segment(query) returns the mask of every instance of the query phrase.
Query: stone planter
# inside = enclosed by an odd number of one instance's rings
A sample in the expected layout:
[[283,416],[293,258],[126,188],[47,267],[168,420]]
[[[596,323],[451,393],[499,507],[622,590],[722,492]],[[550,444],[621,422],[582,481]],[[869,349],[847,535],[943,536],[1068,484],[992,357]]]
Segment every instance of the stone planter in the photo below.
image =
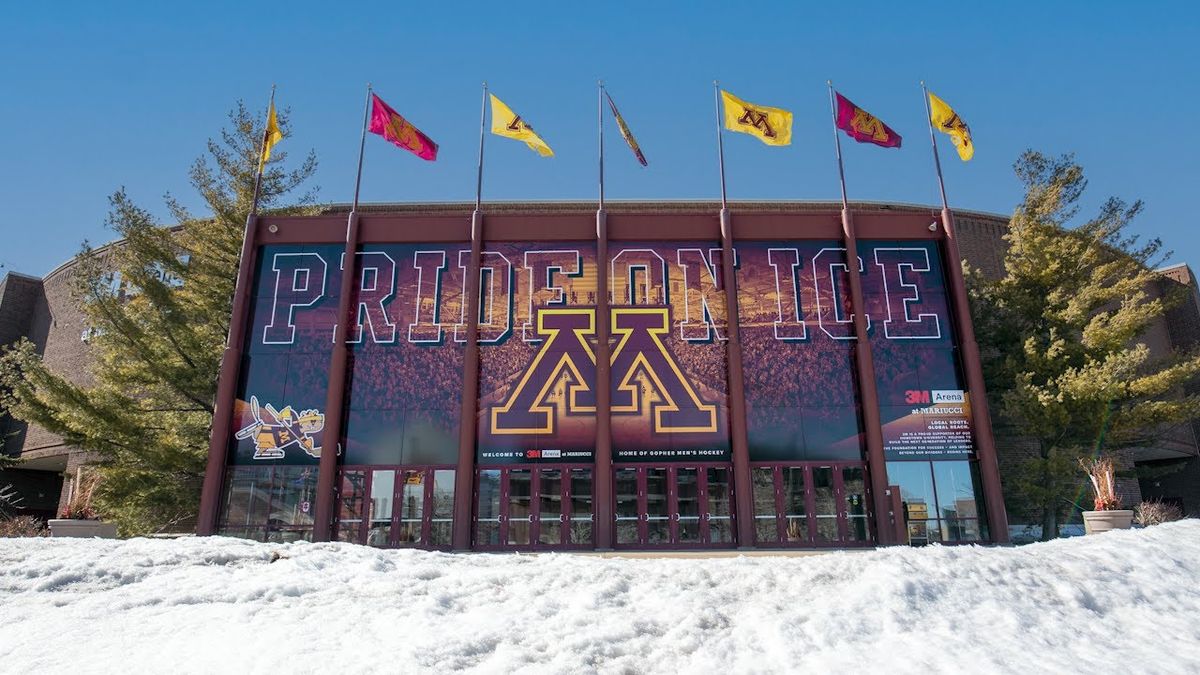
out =
[[1133,510],[1105,510],[1101,511],[1084,511],[1083,516],[1085,531],[1088,535],[1101,533],[1116,529],[1130,529],[1133,517]]
[[52,519],[48,521],[52,537],[103,538],[113,539],[117,537],[117,527],[115,523],[105,523],[98,520]]

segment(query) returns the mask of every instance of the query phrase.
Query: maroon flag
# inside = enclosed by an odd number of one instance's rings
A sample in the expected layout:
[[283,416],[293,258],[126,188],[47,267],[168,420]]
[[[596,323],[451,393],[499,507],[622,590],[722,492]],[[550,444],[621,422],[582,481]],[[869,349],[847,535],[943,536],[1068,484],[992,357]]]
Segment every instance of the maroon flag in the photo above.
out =
[[372,94],[372,108],[369,131],[381,136],[398,147],[409,151],[421,158],[430,161],[436,160],[438,145],[390,107],[376,95]]
[[902,139],[900,135],[885,124],[881,120],[862,109],[836,91],[837,111],[836,126],[858,142],[872,143],[883,147],[900,147]]

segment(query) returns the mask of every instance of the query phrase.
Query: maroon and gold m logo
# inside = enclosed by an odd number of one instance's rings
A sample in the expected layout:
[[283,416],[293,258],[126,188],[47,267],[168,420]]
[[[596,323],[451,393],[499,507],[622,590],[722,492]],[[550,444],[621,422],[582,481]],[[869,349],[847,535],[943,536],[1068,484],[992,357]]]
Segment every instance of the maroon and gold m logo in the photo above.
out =
[[746,108],[743,114],[738,120],[739,124],[750,126],[761,131],[764,136],[770,138],[774,138],[776,134],[769,122],[768,114],[750,108]]
[[889,136],[885,127],[881,120],[860,108],[856,108],[851,123],[852,129],[861,134],[871,137],[874,141],[881,142],[886,142]]
[[515,115],[511,121],[507,124],[506,129],[513,132],[518,132],[522,130],[522,124],[524,128],[532,130],[532,127],[523,123],[521,116]]
[[[611,352],[611,414],[616,415],[644,415],[650,417],[653,433],[708,433],[718,431],[717,405],[704,401],[692,385],[663,341],[670,331],[669,307],[633,307],[611,309],[612,334],[617,341]],[[491,432],[498,435],[555,434],[558,415],[596,414],[594,383],[596,357],[592,345],[595,339],[595,308],[542,308],[537,311],[537,332],[544,339],[541,348],[504,402],[490,411]]]

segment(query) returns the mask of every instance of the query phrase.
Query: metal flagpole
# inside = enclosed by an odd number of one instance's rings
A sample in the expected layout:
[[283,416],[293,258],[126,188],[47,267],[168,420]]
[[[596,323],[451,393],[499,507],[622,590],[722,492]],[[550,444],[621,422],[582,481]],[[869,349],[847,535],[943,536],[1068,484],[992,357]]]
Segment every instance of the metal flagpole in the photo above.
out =
[[845,182],[843,162],[840,140],[837,124],[837,114],[833,88],[831,80],[827,80],[831,110],[831,117],[833,124],[833,132],[835,139],[835,144],[838,167],[841,192],[842,205],[844,210],[848,209],[847,195]]
[[272,109],[276,86],[274,83],[271,89],[266,122],[264,126],[262,141],[260,144],[259,163],[259,168],[257,173],[253,195],[252,204],[251,215],[256,215],[260,196],[260,190],[263,173],[265,169],[265,164],[262,160],[262,156],[265,151],[267,141],[269,133],[270,113]]
[[603,211],[605,194],[604,189],[604,135],[603,114],[604,84],[602,80],[598,80],[598,133],[599,155],[599,197],[598,210]]
[[477,176],[477,187],[475,205],[475,211],[480,211],[481,207],[481,199],[483,168],[485,131],[486,119],[486,110],[488,94],[488,90],[486,80],[482,86],[481,117],[479,146]]
[[[231,433],[232,415],[243,345],[245,339],[247,306],[249,302],[251,272],[256,256],[255,242],[259,219],[257,213],[263,168],[261,160],[267,137],[267,131],[265,126],[259,157],[260,166],[256,178],[251,210],[247,216],[239,259],[231,310],[231,317],[221,361],[211,429],[209,452],[202,487],[201,500],[196,533],[202,536],[214,534],[217,530],[220,507],[220,497],[225,476],[228,453],[228,441]],[[273,83],[267,112],[268,125],[275,92]]]
[[727,202],[723,144],[720,91],[718,81],[714,80],[714,90],[716,121],[716,128],[718,140],[719,159],[719,163],[721,187],[721,197],[722,211],[727,210]]
[[899,543],[901,539],[898,532],[900,517],[892,510],[883,444],[881,415],[872,349],[869,340],[868,327],[861,276],[863,271],[857,249],[857,238],[853,219],[848,204],[834,90],[831,80],[827,80],[831,109],[831,118],[837,158],[842,202],[842,220],[846,254],[846,267],[850,290],[853,326],[857,343],[855,365],[861,399],[864,433],[877,541],[884,545]]
[[927,119],[940,192],[943,209],[948,210],[948,204],[940,162],[940,158],[936,141],[936,136],[933,124],[928,92],[923,79],[920,84],[923,92]]
[[993,432],[986,393],[980,354],[971,319],[968,295],[960,261],[962,257],[955,222],[948,205],[933,122],[929,93],[924,82],[921,83],[942,204],[941,223],[945,234],[944,241],[946,264],[955,323],[957,327],[962,364],[965,377],[976,441],[976,452],[992,542],[1006,544],[1009,540],[1007,516],[1003,508],[1003,495]]
[[352,208],[352,212],[356,211],[359,204],[361,178],[366,135],[371,107],[372,86],[368,82],[367,89],[366,104],[364,112],[364,118],[360,143],[360,148],[354,195]]
[[348,218],[344,250],[341,260],[341,278],[338,296],[338,310],[328,373],[325,409],[325,426],[322,444],[323,450],[319,458],[314,515],[313,541],[328,541],[331,537],[336,508],[334,497],[336,491],[339,456],[341,452],[340,436],[343,424],[348,360],[347,329],[353,322],[350,308],[361,286],[357,263],[357,250],[359,242],[360,224],[358,210],[365,141],[372,104],[372,87],[368,82],[353,203]]
[[612,550],[614,543],[613,483],[612,460],[610,366],[611,362],[610,347],[611,324],[609,286],[609,262],[607,216],[605,209],[604,176],[604,99],[607,95],[603,81],[598,80],[599,201],[596,216],[596,250],[597,272],[595,335],[596,370],[595,375],[596,427],[594,457],[595,474],[593,487],[594,509],[597,524],[595,534],[596,547],[601,550]]
[[455,492],[453,512],[452,549],[458,551],[471,550],[471,522],[475,469],[476,413],[479,383],[479,345],[478,341],[481,261],[484,235],[481,196],[488,93],[486,81],[482,90],[480,134],[475,208],[471,218],[469,265],[465,271],[462,321],[466,324],[466,339],[463,358],[463,379],[459,428],[460,434],[455,479]]

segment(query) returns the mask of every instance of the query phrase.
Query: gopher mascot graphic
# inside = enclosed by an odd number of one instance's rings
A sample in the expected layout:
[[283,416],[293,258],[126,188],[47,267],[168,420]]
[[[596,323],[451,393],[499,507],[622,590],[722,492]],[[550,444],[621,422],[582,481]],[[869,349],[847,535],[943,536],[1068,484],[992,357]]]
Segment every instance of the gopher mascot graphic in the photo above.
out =
[[315,409],[304,410],[298,413],[290,406],[278,411],[269,403],[261,408],[256,396],[251,396],[250,405],[254,421],[237,432],[234,437],[239,440],[254,438],[255,451],[252,459],[259,460],[284,459],[287,448],[297,444],[309,457],[320,458],[322,448],[318,445],[317,434],[324,429],[324,415]]

